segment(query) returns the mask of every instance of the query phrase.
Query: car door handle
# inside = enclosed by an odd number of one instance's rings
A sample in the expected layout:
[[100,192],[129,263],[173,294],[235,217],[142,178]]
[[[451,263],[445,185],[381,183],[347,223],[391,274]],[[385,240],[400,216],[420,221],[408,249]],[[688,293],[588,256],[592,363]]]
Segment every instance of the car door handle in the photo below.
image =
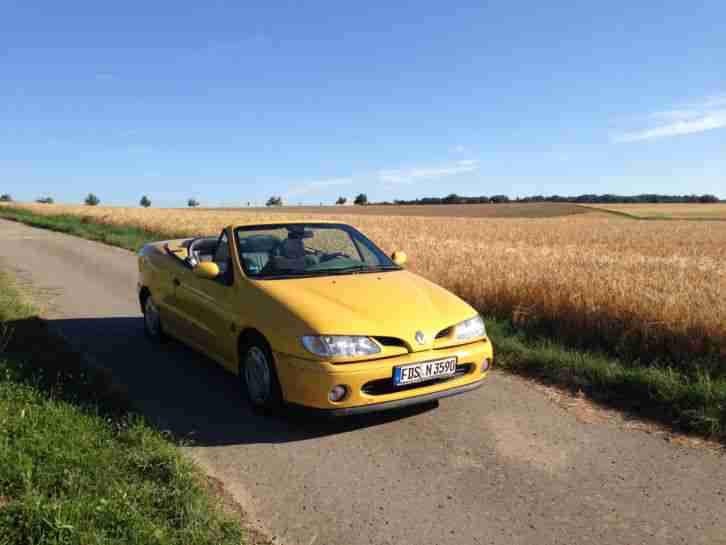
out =
[[174,286],[178,287],[181,286],[181,282],[176,278],[174,278],[173,281]]

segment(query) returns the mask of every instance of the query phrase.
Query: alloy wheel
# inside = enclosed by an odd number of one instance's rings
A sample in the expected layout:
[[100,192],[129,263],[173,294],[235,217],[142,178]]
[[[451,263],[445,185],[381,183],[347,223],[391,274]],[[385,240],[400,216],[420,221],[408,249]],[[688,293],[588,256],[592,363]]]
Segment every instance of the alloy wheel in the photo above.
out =
[[261,406],[265,404],[270,397],[272,381],[269,364],[263,350],[256,346],[251,346],[247,352],[245,358],[244,372],[248,395],[251,402],[256,405]]

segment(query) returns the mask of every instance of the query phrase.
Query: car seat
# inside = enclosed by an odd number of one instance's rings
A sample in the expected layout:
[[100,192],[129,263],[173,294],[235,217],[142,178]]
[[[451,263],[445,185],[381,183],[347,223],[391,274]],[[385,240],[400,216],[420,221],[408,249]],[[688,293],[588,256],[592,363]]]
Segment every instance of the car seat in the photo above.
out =
[[306,256],[303,240],[299,238],[287,238],[281,245],[279,251],[280,255],[274,257],[274,265],[276,269],[285,270],[304,271],[307,265]]

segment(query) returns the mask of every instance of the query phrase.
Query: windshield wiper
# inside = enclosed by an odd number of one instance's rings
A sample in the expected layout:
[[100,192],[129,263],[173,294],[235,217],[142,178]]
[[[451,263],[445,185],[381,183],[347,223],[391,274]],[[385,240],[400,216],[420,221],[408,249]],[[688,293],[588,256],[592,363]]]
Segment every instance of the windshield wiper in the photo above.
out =
[[255,277],[261,279],[313,277],[320,276],[368,273],[388,271],[401,270],[399,266],[381,266],[373,267],[363,264],[341,268],[331,269],[308,270],[304,271],[291,269],[278,269],[275,271],[271,271],[263,275],[258,275]]
[[319,270],[328,274],[338,274],[338,273],[342,274],[352,272],[365,271],[370,269],[367,265],[360,264],[362,265],[355,265],[347,267],[331,269],[323,269]]
[[397,266],[379,266],[373,267],[365,265],[356,265],[354,266],[337,269],[326,270],[325,272],[329,274],[365,273],[378,272],[388,271],[401,270],[401,268]]

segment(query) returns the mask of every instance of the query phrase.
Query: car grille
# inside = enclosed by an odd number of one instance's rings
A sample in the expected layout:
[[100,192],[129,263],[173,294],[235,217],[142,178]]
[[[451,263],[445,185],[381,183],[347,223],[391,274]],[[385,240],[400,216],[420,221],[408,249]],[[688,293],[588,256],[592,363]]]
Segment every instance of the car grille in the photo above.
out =
[[380,336],[375,336],[374,339],[384,346],[396,347],[400,347],[408,349],[408,345],[403,340],[394,337]]
[[361,391],[366,394],[371,395],[383,395],[420,388],[442,383],[453,380],[467,374],[472,371],[473,364],[461,364],[457,366],[455,374],[449,377],[441,378],[398,387],[394,385],[392,377],[382,379],[378,379],[367,383],[362,387]]

